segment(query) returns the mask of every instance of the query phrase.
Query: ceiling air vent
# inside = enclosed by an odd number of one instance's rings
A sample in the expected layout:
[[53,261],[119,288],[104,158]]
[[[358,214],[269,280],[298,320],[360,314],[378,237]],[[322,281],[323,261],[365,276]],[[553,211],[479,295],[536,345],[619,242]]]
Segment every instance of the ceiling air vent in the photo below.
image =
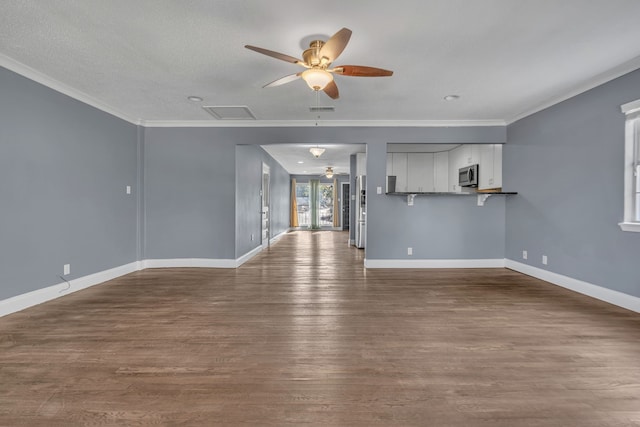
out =
[[256,120],[255,115],[251,112],[247,106],[203,106],[202,108],[213,116],[217,119],[222,120]]
[[333,112],[335,111],[335,107],[333,106],[312,106],[310,107],[309,108],[310,112]]

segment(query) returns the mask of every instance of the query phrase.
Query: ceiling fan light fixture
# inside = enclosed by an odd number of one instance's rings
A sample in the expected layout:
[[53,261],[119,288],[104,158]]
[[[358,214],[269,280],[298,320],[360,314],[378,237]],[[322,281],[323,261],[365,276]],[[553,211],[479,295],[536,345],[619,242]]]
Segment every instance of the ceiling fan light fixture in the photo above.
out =
[[309,149],[310,153],[316,158],[319,158],[325,151],[325,149],[316,146]]
[[334,174],[332,167],[327,167],[326,170],[325,174],[326,178],[330,179],[333,178]]
[[301,76],[312,90],[317,91],[323,90],[333,79],[332,74],[322,69],[318,68],[313,68],[305,70],[301,75]]

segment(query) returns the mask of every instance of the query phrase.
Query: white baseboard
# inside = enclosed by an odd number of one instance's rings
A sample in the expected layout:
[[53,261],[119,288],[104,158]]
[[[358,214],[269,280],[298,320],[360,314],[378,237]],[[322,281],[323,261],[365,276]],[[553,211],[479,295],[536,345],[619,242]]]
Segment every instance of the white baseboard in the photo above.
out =
[[174,259],[148,259],[141,261],[141,269],[166,268],[193,268],[197,267],[202,268],[235,268],[236,264],[236,260],[232,259],[212,259],[190,258],[178,258]]
[[636,312],[640,313],[640,298],[569,277],[508,259],[505,262],[505,267],[565,288],[597,299]]
[[[259,246],[240,257],[235,260],[235,268],[239,267],[243,264],[251,259],[255,256],[259,254],[263,250],[262,246]],[[273,238],[272,241],[273,243]]]
[[[262,247],[257,247],[237,259],[212,259],[190,258],[164,259],[149,259],[132,263],[75,279],[69,281],[71,287],[65,282],[23,294],[0,301],[0,317],[20,311],[25,309],[72,293],[116,278],[133,272],[149,268],[167,268],[190,267],[213,268],[237,268],[262,251]],[[271,244],[275,243],[286,234],[289,229],[271,238]]]
[[365,268],[501,268],[505,267],[505,259],[417,259],[413,260],[405,259],[365,259],[364,264]]
[[124,265],[69,281],[70,286],[64,282],[44,288],[36,290],[0,301],[0,317],[23,310],[30,307],[64,296],[116,278],[139,270],[140,264],[136,262]]
[[[189,268],[193,267],[198,268],[236,268],[242,265],[261,252],[265,247],[258,246],[236,259],[213,259],[191,258],[163,259],[148,259],[141,262],[141,269],[154,268]],[[286,230],[270,239],[270,244],[274,244],[290,231]]]
[[[636,312],[640,313],[640,298],[569,277],[507,259],[413,260],[364,260],[365,268],[500,268],[505,267],[571,290],[615,305]],[[70,280],[70,287],[65,282],[6,299],[0,301],[0,317],[58,298],[145,268],[197,267],[216,268],[237,268],[262,251],[262,247],[258,247],[237,259],[160,259],[135,262],[79,278]],[[286,231],[273,238],[273,243],[283,236]]]
[[278,234],[270,239],[270,243],[273,244],[277,242],[279,240],[285,235],[291,231],[295,230],[291,228],[288,229]]

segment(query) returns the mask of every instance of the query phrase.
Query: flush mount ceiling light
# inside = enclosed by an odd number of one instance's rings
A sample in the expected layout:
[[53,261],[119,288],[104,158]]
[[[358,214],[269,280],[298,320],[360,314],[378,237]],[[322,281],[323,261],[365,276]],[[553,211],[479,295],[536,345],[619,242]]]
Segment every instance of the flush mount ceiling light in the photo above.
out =
[[454,101],[460,98],[460,96],[458,95],[448,95],[444,97],[444,100],[449,101]]
[[319,158],[326,150],[322,148],[320,148],[316,146],[309,149],[310,153],[316,158]]
[[331,178],[334,176],[333,168],[331,167],[327,167],[325,172],[325,176],[330,179]]
[[194,102],[202,102],[203,100],[203,98],[198,96],[188,96],[187,100]]

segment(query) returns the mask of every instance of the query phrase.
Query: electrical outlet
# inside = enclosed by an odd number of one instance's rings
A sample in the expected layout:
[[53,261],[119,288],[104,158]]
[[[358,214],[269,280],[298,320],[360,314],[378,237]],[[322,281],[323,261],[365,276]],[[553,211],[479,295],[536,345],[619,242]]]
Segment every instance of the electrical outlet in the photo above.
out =
[[253,240],[254,242],[254,234],[251,234],[250,238],[252,242]]
[[546,255],[542,255],[542,263],[543,265],[547,265],[548,263],[548,259]]
[[63,267],[63,275],[69,275],[70,273],[70,264],[65,264]]
[[382,194],[382,187],[378,186],[376,190],[377,194]]
[[523,250],[522,253],[522,259],[525,259],[525,261],[528,257],[528,252],[525,250]]
[[131,193],[131,186],[126,186],[126,194],[130,195]]
[[413,254],[413,250],[412,247],[408,247],[407,249],[407,253],[408,255],[412,255]]

